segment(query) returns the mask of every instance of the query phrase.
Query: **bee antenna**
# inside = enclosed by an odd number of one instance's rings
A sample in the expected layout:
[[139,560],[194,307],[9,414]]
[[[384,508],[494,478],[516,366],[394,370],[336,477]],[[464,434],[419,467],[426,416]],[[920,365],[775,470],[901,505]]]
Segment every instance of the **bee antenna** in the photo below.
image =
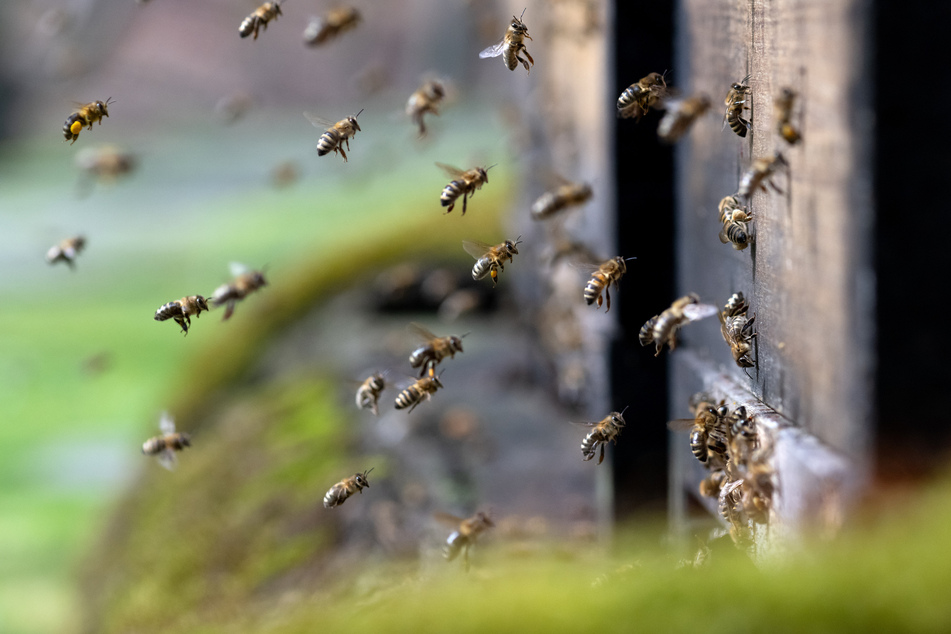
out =
[[371,468],[363,473],[364,477],[366,477],[369,473],[373,471],[375,467],[371,467]]
[[620,413],[620,414],[623,418],[624,411],[625,413],[629,406],[628,404]]
[[460,334],[460,338],[463,338],[466,337],[469,333],[470,335],[471,331],[467,331],[467,332],[461,335]]
[[365,108],[362,108],[355,116],[354,114],[354,118],[358,118],[362,112],[363,112]]
[[524,10],[523,11],[519,17],[519,21],[521,21],[521,19],[524,15],[524,14],[527,9],[527,7],[522,9]]
[[498,163],[497,163],[485,168],[485,171],[487,171],[494,167],[498,165]]
[[521,243],[521,235],[519,235],[516,239],[515,244],[517,245]]
[[636,256],[632,256],[634,257],[626,258],[625,261],[629,261],[632,260],[637,259]]

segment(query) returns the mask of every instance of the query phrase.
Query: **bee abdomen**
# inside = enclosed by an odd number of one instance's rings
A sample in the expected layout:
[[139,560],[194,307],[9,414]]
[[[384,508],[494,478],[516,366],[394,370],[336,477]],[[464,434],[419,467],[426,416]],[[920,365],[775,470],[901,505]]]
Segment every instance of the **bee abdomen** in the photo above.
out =
[[597,271],[587,283],[584,292],[584,297],[588,305],[593,304],[601,294],[607,282],[603,274]]
[[154,319],[158,321],[163,321],[178,316],[182,314],[182,307],[176,302],[169,302],[158,309],[155,314]]
[[402,391],[395,399],[395,409],[403,409],[411,406],[417,403],[421,398],[421,394],[419,390],[415,385],[411,385]]
[[335,129],[331,128],[323,133],[319,139],[317,145],[317,150],[318,156],[323,156],[334,150],[337,146],[339,142],[339,134]]
[[635,94],[635,85],[630,86],[622,92],[617,102],[617,107],[619,110],[630,106],[635,103],[636,99]]
[[156,437],[148,440],[143,444],[142,453],[146,455],[154,455],[166,449],[166,443],[164,437]]
[[463,537],[459,531],[455,531],[448,537],[444,552],[444,556],[448,561],[452,561],[461,551],[468,541],[467,538]]
[[325,495],[323,499],[323,506],[326,508],[332,508],[341,504],[349,497],[349,493],[346,488],[337,484],[332,487]]
[[705,430],[698,427],[691,432],[690,437],[690,447],[693,454],[700,462],[704,464],[708,461],[707,440],[707,435]]
[[[79,137],[79,132],[82,128],[84,124],[84,121],[82,117],[79,113],[74,113],[67,118],[64,124],[63,129],[65,140],[69,141],[74,140]],[[78,127],[75,126],[78,122]]]
[[247,37],[254,32],[254,26],[257,19],[256,15],[252,14],[243,20],[239,27],[239,33],[242,38]]
[[581,444],[581,448],[585,461],[591,460],[595,455],[600,442],[602,442],[601,435],[596,431],[592,431],[584,438]]
[[741,137],[746,137],[749,124],[749,122],[742,118],[736,109],[731,109],[730,113],[727,120],[732,131]]
[[654,341],[654,329],[657,317],[653,317],[644,324],[639,331],[638,338],[640,345],[646,346]]
[[513,71],[517,68],[518,64],[516,53],[516,47],[510,45],[505,48],[502,55],[504,63],[505,63],[509,70]]
[[559,196],[554,192],[546,192],[534,203],[531,209],[532,215],[537,219],[545,218],[554,214],[562,209],[566,206],[566,201],[564,197]]
[[491,271],[493,264],[491,260],[487,257],[483,257],[477,260],[472,270],[472,276],[474,280],[481,280]]
[[464,193],[465,189],[465,185],[463,181],[457,180],[453,180],[445,187],[440,196],[441,204],[443,207],[451,205],[458,197]]
[[749,235],[741,224],[737,223],[729,223],[724,229],[724,234],[727,240],[733,244],[738,250],[743,250],[749,246],[750,239]]

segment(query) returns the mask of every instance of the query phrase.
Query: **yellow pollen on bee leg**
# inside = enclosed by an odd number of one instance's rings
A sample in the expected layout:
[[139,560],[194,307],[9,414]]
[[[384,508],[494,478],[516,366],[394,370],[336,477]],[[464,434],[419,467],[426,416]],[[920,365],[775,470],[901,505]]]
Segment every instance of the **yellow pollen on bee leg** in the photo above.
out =
[[71,134],[78,135],[84,126],[81,121],[77,120],[72,123],[70,127]]

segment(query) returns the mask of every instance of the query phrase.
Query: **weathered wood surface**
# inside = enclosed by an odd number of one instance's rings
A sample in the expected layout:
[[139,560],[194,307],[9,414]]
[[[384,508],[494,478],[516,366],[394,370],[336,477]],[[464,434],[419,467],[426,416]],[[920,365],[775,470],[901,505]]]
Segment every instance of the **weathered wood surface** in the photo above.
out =
[[[688,399],[692,392],[710,385],[720,371],[748,390],[747,404],[759,400],[808,435],[791,435],[786,445],[791,457],[777,463],[780,490],[804,492],[797,502],[788,498],[780,509],[791,526],[817,509],[805,491],[831,485],[804,466],[820,444],[849,459],[829,467],[842,491],[853,491],[866,475],[872,438],[874,351],[874,278],[872,256],[870,43],[866,1],[764,0],[684,0],[679,6],[677,52],[673,84],[686,93],[705,92],[713,99],[715,112],[702,120],[677,149],[678,294],[697,291],[704,301],[721,306],[734,291],[742,291],[751,302],[758,330],[755,351],[758,362],[749,379],[735,364],[714,320],[689,325],[683,332],[683,347],[672,354],[671,416],[689,416]],[[781,149],[790,167],[774,179],[783,192],[757,192],[752,198],[754,245],[741,252],[719,242],[718,201],[735,191],[752,158],[769,156]],[[752,91],[752,130],[745,140],[720,126],[729,84],[749,74]],[[791,148],[775,132],[772,99],[786,85],[801,94],[795,113],[804,140]],[[673,484],[675,507],[681,509],[684,474],[678,473]],[[696,491],[696,474],[686,477],[686,488]],[[683,457],[687,450],[674,440],[674,455]],[[684,461],[674,458],[675,469],[683,469]]]

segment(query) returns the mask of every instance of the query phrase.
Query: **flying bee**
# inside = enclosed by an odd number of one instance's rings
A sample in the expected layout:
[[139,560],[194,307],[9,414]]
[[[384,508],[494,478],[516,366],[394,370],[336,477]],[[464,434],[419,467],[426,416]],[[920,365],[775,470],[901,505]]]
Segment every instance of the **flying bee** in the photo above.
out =
[[84,127],[91,130],[94,123],[98,121],[101,126],[101,118],[109,116],[107,107],[115,102],[110,97],[104,102],[100,100],[84,104],[75,104],[79,107],[71,113],[64,123],[63,130],[66,141],[71,141],[71,145],[77,140],[81,131]]
[[303,34],[305,44],[311,46],[319,46],[343,33],[356,27],[361,20],[361,14],[356,8],[345,6],[333,8],[321,17],[311,19]]
[[774,111],[778,133],[780,134],[785,141],[791,145],[797,144],[801,139],[801,134],[791,121],[797,93],[788,87],[784,87],[774,101]]
[[363,112],[362,108],[356,115],[350,116],[335,123],[304,111],[304,116],[318,129],[325,128],[324,132],[319,139],[316,147],[318,156],[323,156],[332,151],[341,155],[346,163],[347,156],[344,150],[344,143],[349,151],[349,138],[355,136],[356,131],[362,131],[357,121],[357,117]]
[[750,75],[748,75],[738,82],[734,82],[731,87],[725,100],[726,110],[724,117],[724,126],[728,124],[733,131],[741,137],[746,137],[748,129],[752,126],[749,121],[741,117],[744,110],[749,110],[747,103],[747,98],[751,91],[750,87],[744,83],[749,79]]
[[455,201],[461,196],[463,200],[463,206],[462,215],[465,215],[467,208],[467,199],[473,197],[476,190],[481,189],[482,185],[488,183],[487,172],[492,166],[486,168],[476,167],[464,171],[452,166],[437,162],[436,165],[453,178],[444,188],[440,197],[441,205],[448,208],[446,213],[452,212],[455,205]]
[[602,292],[606,298],[607,302],[606,312],[609,312],[611,304],[610,293],[610,287],[613,282],[616,291],[619,286],[619,281],[626,272],[626,261],[637,258],[632,257],[626,259],[618,256],[599,265],[586,284],[584,291],[584,299],[589,306],[596,301],[599,309],[602,304]]
[[[679,419],[668,422],[667,427],[673,431],[690,431],[689,440],[691,452],[702,465],[718,468],[722,467],[723,459],[727,451],[727,436],[728,431],[723,423],[723,419],[727,412],[725,406],[716,404],[705,395],[700,395],[700,399],[693,404],[694,418],[690,419]],[[709,464],[711,455],[719,456],[714,465]]]
[[432,395],[440,388],[444,387],[438,376],[427,376],[418,379],[398,394],[395,400],[395,409],[401,409],[410,408],[408,413],[412,412],[418,404],[425,400],[430,400]]
[[350,477],[344,479],[332,486],[325,495],[323,499],[323,506],[326,508],[333,508],[342,504],[352,495],[359,491],[362,495],[362,490],[369,487],[367,476],[374,469],[372,468],[362,473],[357,473]]
[[132,171],[136,165],[136,158],[132,154],[111,146],[102,146],[97,148],[87,147],[77,153],[75,163],[82,170],[102,183],[114,183],[119,177]]
[[442,82],[437,79],[428,79],[410,96],[406,106],[406,113],[419,128],[419,136],[424,137],[427,132],[423,116],[428,112],[438,117],[438,106],[446,94],[446,90]]
[[463,353],[462,339],[465,335],[460,336],[452,335],[439,337],[418,323],[413,322],[409,326],[411,333],[422,342],[409,356],[409,362],[412,368],[420,368],[420,378],[428,371],[430,377],[435,376],[434,368],[446,357],[454,358],[456,352]]
[[[505,64],[509,70],[514,71],[520,62],[530,74],[530,64],[534,66],[534,60],[525,47],[524,39],[532,39],[528,33],[527,27],[521,20],[521,16],[517,18],[513,16],[513,19],[500,42],[481,51],[479,55],[480,58],[493,58],[501,55]],[[523,53],[528,60],[520,58],[518,53]],[[523,9],[522,17],[525,11]]]
[[578,424],[594,428],[586,435],[581,444],[584,462],[592,459],[600,449],[599,466],[603,461],[607,442],[617,443],[617,439],[626,423],[623,417],[623,412],[612,412],[599,422],[583,422]]
[[239,27],[239,31],[240,37],[245,38],[252,34],[255,41],[258,37],[259,29],[263,27],[265,31],[270,20],[276,20],[278,15],[282,15],[281,4],[281,0],[276,1],[268,1],[261,5],[252,13],[242,21]]
[[80,251],[84,248],[86,240],[84,236],[74,236],[76,237],[67,238],[49,249],[46,255],[46,259],[50,264],[54,264],[60,261],[64,261],[72,269],[74,269],[74,261]]
[[754,363],[750,356],[752,349],[752,339],[757,335],[753,331],[755,316],[747,317],[749,306],[742,293],[738,292],[732,295],[719,315],[721,324],[721,333],[724,339],[729,346],[734,359],[738,366],[743,368],[754,367]]
[[772,157],[754,159],[750,167],[741,179],[736,196],[747,200],[759,189],[767,192],[766,185],[770,186],[778,193],[783,194],[782,190],[773,183],[771,178],[777,170],[788,165],[781,153],[777,151]]
[[190,434],[183,432],[176,432],[174,421],[167,412],[163,412],[159,425],[162,434],[149,439],[143,443],[142,450],[143,454],[156,457],[160,464],[167,469],[171,470],[175,468],[177,461],[176,453],[191,445]]
[[370,376],[361,384],[356,393],[356,404],[359,409],[370,409],[374,415],[378,415],[378,402],[380,395],[385,388],[386,384],[383,373],[375,373]]
[[617,102],[617,117],[622,118],[634,118],[639,121],[642,116],[648,113],[650,108],[654,106],[667,95],[667,85],[663,74],[652,72],[627,88],[621,94]]
[[665,114],[658,126],[658,135],[664,142],[673,143],[680,139],[691,127],[711,106],[710,98],[704,94],[700,94],[669,103]]
[[721,243],[732,243],[735,250],[745,250],[753,240],[748,228],[748,224],[752,219],[752,213],[748,212],[746,207],[740,205],[736,196],[726,196],[721,201],[719,207],[719,217],[723,226],[718,236]]
[[193,295],[184,297],[180,299],[166,304],[160,307],[156,312],[154,318],[157,321],[164,321],[171,318],[181,326],[183,332],[187,335],[188,329],[191,324],[191,315],[198,317],[202,311],[209,311],[210,309],[204,297],[200,295]]
[[222,321],[229,319],[234,311],[236,303],[251,293],[267,285],[267,281],[261,271],[251,270],[240,263],[232,262],[230,266],[233,279],[229,282],[218,287],[209,299],[212,307],[227,306]]
[[673,350],[676,348],[676,335],[678,330],[687,323],[712,316],[718,312],[715,306],[700,303],[699,297],[695,294],[690,294],[674,301],[670,307],[646,322],[639,332],[638,338],[641,345],[646,346],[651,343],[655,343],[655,357],[659,355],[665,343]]
[[583,205],[592,197],[592,187],[586,183],[573,183],[565,181],[558,187],[543,194],[532,204],[531,211],[534,220],[544,220],[567,208]]
[[479,536],[494,525],[489,514],[481,511],[471,517],[464,519],[445,513],[435,513],[433,517],[449,526],[458,527],[448,536],[443,556],[449,561],[453,561],[462,551],[465,569],[468,573],[470,565],[469,560],[469,550]]
[[518,254],[517,246],[521,241],[519,236],[515,241],[509,240],[494,246],[478,241],[463,241],[463,248],[477,260],[472,270],[472,276],[474,280],[481,280],[488,274],[491,278],[495,287],[499,271],[504,271],[504,260],[512,262],[514,255]]

